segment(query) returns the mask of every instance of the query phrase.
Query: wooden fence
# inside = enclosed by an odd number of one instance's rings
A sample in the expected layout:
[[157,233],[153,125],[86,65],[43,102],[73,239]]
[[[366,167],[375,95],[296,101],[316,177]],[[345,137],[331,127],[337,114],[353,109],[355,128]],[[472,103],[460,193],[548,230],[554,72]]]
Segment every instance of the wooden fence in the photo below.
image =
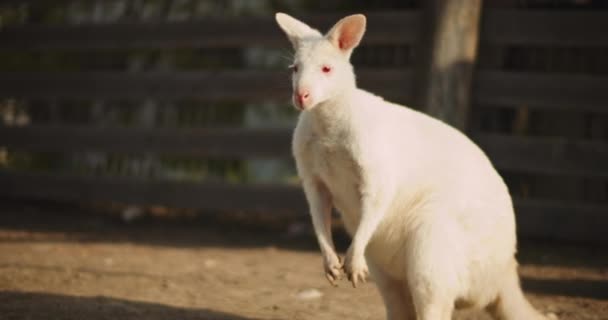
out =
[[[571,201],[514,194],[519,228],[522,236],[608,243],[604,233],[608,228],[608,139],[590,139],[562,137],[517,135],[509,132],[486,132],[473,122],[470,133],[488,154],[500,172],[599,180],[604,189],[603,201]],[[223,68],[218,70],[162,71],[131,73],[112,71],[0,71],[0,98],[39,101],[86,100],[134,100],[154,99],[164,101],[191,98],[213,101],[259,102],[276,101],[286,104],[289,94],[287,73],[283,71]],[[0,126],[0,145],[8,152],[45,152],[64,153],[92,151],[125,154],[171,154],[199,158],[289,158],[291,128],[216,127],[204,128],[136,128],[79,124],[31,124]],[[1,196],[86,201],[108,201],[147,205],[153,204],[207,209],[306,213],[306,204],[298,186],[283,184],[243,184],[220,182],[151,181],[122,177],[98,177],[69,174],[40,173],[6,168],[0,171],[0,192]],[[53,50],[74,51],[97,51],[130,48],[237,48],[249,46],[286,47],[285,40],[269,14],[264,17],[219,18],[182,22],[124,22],[76,25],[42,25],[30,24],[7,26],[0,30],[0,51],[48,52]],[[524,108],[544,111],[561,110],[604,118],[608,112],[608,75],[550,73],[479,68],[475,73],[472,94],[473,114],[496,108]],[[608,12],[488,9],[483,12],[480,39],[482,60],[485,47],[542,46],[595,48],[608,46]],[[369,29],[363,46],[402,45],[416,47],[422,39],[420,10],[368,13]],[[360,86],[399,102],[412,103],[415,72],[409,68],[360,68],[358,72]],[[300,17],[313,25],[327,27],[341,15],[318,15]]]

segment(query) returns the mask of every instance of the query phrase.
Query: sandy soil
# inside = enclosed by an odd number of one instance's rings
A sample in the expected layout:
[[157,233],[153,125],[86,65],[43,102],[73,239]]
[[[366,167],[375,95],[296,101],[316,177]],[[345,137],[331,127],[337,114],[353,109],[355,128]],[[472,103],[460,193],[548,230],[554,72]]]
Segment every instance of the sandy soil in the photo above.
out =
[[[321,260],[311,236],[288,237],[280,231],[244,229],[206,223],[201,219],[190,221],[155,220],[124,224],[115,219],[83,212],[73,215],[10,208],[0,210],[0,319],[150,319],[222,319],[235,320],[258,319],[384,319],[383,306],[372,282],[354,290],[345,281],[337,288],[331,287],[322,276]],[[524,243],[521,248],[522,276],[528,294],[534,305],[546,312],[553,312],[563,319],[608,319],[608,249],[532,243]],[[489,319],[484,313],[458,313],[457,319]]]

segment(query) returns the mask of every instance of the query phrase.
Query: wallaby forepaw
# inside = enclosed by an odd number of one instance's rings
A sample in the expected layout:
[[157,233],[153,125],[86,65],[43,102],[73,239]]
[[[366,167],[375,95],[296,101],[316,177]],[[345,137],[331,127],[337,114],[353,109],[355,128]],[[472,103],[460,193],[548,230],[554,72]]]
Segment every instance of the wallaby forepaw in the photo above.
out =
[[369,276],[369,272],[366,266],[363,268],[352,268],[346,272],[348,279],[352,284],[355,289],[359,283],[363,283],[367,281],[367,277]]
[[324,265],[325,275],[327,279],[333,286],[337,286],[337,281],[342,278],[343,270],[343,261],[334,253],[327,255],[324,259]]
[[367,264],[363,255],[354,255],[352,250],[349,250],[345,258],[344,265],[344,270],[346,274],[348,279],[352,284],[355,289],[358,283],[362,282],[366,282],[369,272]]

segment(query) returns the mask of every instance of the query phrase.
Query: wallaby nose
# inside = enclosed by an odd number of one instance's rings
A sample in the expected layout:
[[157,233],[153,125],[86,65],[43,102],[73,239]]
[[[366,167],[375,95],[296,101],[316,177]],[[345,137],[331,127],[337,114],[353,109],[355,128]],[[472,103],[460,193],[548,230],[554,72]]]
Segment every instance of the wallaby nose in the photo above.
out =
[[298,102],[299,105],[302,106],[307,102],[310,96],[310,92],[307,90],[301,90],[296,93],[296,98]]

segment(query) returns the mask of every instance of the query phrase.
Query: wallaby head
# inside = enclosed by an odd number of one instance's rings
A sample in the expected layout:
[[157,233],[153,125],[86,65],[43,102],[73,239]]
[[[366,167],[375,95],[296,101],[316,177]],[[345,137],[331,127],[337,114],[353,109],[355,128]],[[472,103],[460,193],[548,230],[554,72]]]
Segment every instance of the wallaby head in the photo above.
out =
[[324,37],[318,30],[310,27],[304,23],[284,13],[276,13],[276,20],[278,24],[288,37],[295,50],[294,60],[291,66],[292,72],[293,100],[294,106],[299,110],[309,110],[320,104],[342,95],[347,94],[355,88],[355,77],[350,59],[353,50],[359,43],[365,31],[366,23],[366,17],[360,14],[348,16],[337,22]]

